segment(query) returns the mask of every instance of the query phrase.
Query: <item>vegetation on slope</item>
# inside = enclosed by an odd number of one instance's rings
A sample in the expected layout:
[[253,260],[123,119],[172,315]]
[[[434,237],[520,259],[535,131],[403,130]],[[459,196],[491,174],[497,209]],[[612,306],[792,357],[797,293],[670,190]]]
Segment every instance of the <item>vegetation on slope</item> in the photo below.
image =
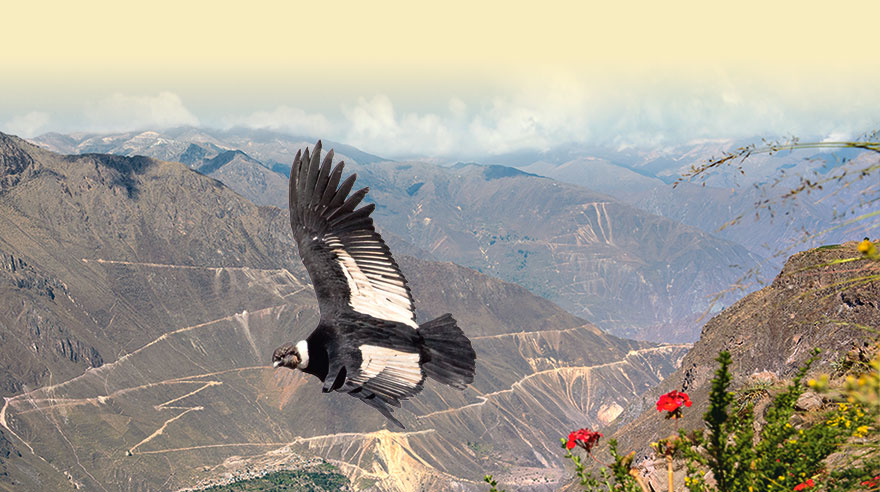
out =
[[323,464],[313,469],[289,471],[282,471],[270,473],[261,477],[235,482],[230,484],[213,486],[203,490],[214,492],[276,492],[287,491],[310,492],[331,492],[348,490],[349,480],[338,472],[336,468],[328,464]]
[[[874,360],[867,364],[851,366],[850,374],[830,385],[828,375],[802,383],[816,355],[803,366],[790,384],[776,395],[763,413],[764,422],[759,422],[753,404],[747,403],[744,409],[736,405],[737,393],[732,391],[731,358],[727,351],[718,356],[719,367],[713,380],[709,407],[703,417],[704,429],[689,431],[681,430],[651,445],[666,461],[668,478],[665,489],[670,492],[683,489],[676,485],[676,470],[685,467],[684,487],[690,492],[816,491],[880,490],[880,441],[878,388],[880,384],[880,354],[874,346]],[[614,490],[645,492],[658,489],[646,482],[644,468],[633,465],[634,452],[625,456],[618,453],[616,441],[612,439],[609,448],[611,462],[606,469],[592,451],[602,435],[586,428],[571,432],[567,441],[562,439],[566,458],[573,462],[579,483],[585,491]],[[657,409],[674,420],[690,402],[686,394],[672,391],[657,402]],[[802,400],[808,386],[826,394],[825,403],[814,408]],[[598,478],[593,475],[588,462],[571,450],[576,447],[600,466]],[[484,480],[491,485],[490,492],[499,492],[496,480],[488,474]]]

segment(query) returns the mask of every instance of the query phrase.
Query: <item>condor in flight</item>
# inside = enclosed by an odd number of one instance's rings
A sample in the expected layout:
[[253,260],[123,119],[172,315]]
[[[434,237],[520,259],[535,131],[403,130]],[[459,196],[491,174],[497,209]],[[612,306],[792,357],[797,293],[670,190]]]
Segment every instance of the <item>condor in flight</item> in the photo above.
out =
[[321,145],[319,140],[310,156],[309,150],[297,154],[292,166],[289,184],[290,221],[300,255],[313,283],[320,310],[320,323],[305,340],[283,345],[273,353],[273,366],[300,370],[318,377],[323,383],[323,392],[338,391],[348,393],[375,408],[396,425],[404,427],[392,414],[391,406],[400,407],[400,400],[409,398],[420,392],[427,377],[460,389],[473,382],[476,356],[470,342],[449,313],[419,326],[416,322],[414,303],[407,282],[383,240],[375,230],[370,215],[376,206],[371,204],[355,209],[369,191],[366,187],[349,195],[357,176],[352,174],[340,184],[343,168],[342,161],[331,170],[333,150],[320,163]]

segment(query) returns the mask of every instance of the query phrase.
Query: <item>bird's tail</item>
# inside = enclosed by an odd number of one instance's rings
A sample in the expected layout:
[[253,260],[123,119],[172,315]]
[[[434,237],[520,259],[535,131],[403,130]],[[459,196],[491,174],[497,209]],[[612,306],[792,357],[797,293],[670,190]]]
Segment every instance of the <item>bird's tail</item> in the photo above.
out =
[[476,355],[469,340],[457,325],[455,320],[449,313],[420,325],[419,330],[430,358],[423,366],[427,375],[445,384],[461,389],[474,381]]

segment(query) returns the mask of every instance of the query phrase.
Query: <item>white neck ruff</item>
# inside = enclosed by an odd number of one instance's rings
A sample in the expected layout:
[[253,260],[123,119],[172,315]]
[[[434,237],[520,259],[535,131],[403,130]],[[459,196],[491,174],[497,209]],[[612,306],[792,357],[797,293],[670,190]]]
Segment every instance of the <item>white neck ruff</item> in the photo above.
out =
[[309,361],[308,345],[305,340],[301,340],[296,343],[295,347],[300,356],[301,359],[297,367],[302,370],[306,369],[308,367]]

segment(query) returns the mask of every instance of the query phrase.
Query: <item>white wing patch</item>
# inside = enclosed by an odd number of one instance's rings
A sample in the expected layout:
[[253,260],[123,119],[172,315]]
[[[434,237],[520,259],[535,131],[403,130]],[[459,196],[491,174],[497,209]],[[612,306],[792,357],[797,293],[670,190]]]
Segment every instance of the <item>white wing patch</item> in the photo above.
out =
[[401,386],[409,388],[416,388],[422,379],[421,369],[419,365],[419,354],[400,351],[388,348],[365,344],[359,347],[362,355],[362,361],[359,373],[350,379],[351,382],[364,384],[382,374],[382,378],[391,386]]
[[[355,311],[378,318],[403,323],[418,330],[418,325],[414,320],[414,314],[411,301],[402,281],[392,263],[380,254],[359,253],[357,261],[346,251],[342,242],[336,236],[326,235],[324,239],[335,254],[347,281],[350,292],[349,304]],[[367,272],[361,269],[358,263],[362,263]]]

